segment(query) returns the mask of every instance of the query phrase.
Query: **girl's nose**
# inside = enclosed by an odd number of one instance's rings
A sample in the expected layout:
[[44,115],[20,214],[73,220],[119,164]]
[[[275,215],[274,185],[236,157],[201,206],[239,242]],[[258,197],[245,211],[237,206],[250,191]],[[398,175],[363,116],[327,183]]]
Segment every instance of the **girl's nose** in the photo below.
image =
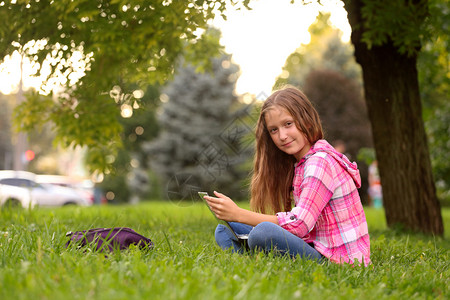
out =
[[283,141],[287,139],[287,135],[284,129],[279,129],[279,136],[280,140],[281,140]]

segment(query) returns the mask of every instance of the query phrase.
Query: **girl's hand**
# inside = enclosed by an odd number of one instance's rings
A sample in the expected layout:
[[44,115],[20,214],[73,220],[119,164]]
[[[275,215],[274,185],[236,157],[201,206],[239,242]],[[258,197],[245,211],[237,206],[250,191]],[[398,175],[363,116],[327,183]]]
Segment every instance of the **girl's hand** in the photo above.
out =
[[240,209],[231,199],[223,194],[213,191],[216,197],[208,196],[204,197],[211,209],[219,219],[231,222],[237,222]]

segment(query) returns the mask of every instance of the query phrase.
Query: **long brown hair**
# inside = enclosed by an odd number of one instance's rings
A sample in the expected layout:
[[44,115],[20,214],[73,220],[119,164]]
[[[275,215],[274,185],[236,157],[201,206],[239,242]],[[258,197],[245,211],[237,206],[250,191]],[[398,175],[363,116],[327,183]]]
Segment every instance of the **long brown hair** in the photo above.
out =
[[291,210],[291,197],[290,195],[294,173],[294,165],[296,161],[295,157],[284,152],[277,148],[271,138],[266,126],[265,117],[266,112],[276,106],[284,109],[293,117],[296,126],[305,136],[311,145],[323,137],[323,132],[321,122],[318,113],[305,95],[299,89],[292,87],[287,87],[273,93],[263,104],[256,127],[256,151],[254,161],[254,167],[251,184],[251,199],[250,203],[253,210],[263,213],[270,212],[274,213],[278,212]]

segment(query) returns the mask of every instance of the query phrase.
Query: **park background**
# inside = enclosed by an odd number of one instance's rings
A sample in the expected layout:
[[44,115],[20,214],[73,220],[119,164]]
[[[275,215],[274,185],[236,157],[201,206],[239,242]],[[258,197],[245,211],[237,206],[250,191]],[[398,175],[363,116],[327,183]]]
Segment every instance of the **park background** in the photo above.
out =
[[[162,10],[159,20],[147,19],[137,1],[112,1],[100,15],[84,1],[52,5],[62,21],[56,24],[57,34],[48,29],[45,14],[53,10],[17,1],[0,3],[0,11],[11,24],[21,24],[22,38],[33,35],[26,31],[33,27],[43,37],[49,35],[56,46],[50,49],[45,42],[4,44],[10,33],[6,22],[1,31],[2,54],[22,53],[25,62],[30,59],[31,71],[49,78],[42,84],[16,85],[9,95],[1,95],[0,169],[12,168],[12,155],[19,128],[27,130],[27,147],[35,152],[35,159],[24,164],[24,168],[39,173],[86,176],[95,181],[113,207],[29,212],[2,212],[2,264],[5,283],[31,270],[29,277],[11,286],[52,296],[51,285],[59,286],[58,294],[73,291],[52,274],[44,285],[36,272],[48,258],[48,273],[62,272],[59,268],[68,264],[67,254],[84,261],[79,268],[72,264],[69,270],[79,276],[78,282],[82,287],[83,266],[103,264],[102,255],[84,256],[63,250],[64,231],[91,227],[126,226],[136,228],[158,242],[161,250],[144,257],[147,267],[159,259],[165,263],[161,270],[178,270],[173,264],[201,262],[202,267],[212,262],[205,258],[204,251],[219,255],[210,238],[211,230],[198,230],[199,226],[214,228],[214,223],[199,205],[195,191],[218,189],[243,202],[248,198],[248,180],[251,169],[253,148],[252,134],[260,103],[273,89],[289,83],[302,88],[318,108],[329,141],[334,144],[345,141],[345,153],[360,166],[364,184],[359,192],[367,211],[377,272],[364,287],[380,297],[448,297],[448,235],[437,232],[435,239],[411,232],[401,226],[386,226],[384,210],[371,208],[367,192],[367,166],[376,158],[371,127],[364,97],[364,83],[361,67],[354,59],[354,47],[349,39],[349,25],[331,21],[344,10],[340,1],[324,2],[323,13],[319,14],[315,1],[306,6],[300,1],[283,1],[265,12],[262,23],[257,23],[244,4],[226,20],[220,20],[220,7],[212,5],[216,10],[216,22],[205,22],[204,16],[211,17],[209,7],[203,7],[205,14],[193,15],[189,30],[181,33],[176,25],[176,11],[188,14],[198,7],[167,1],[150,5]],[[426,131],[435,188],[445,225],[448,229],[449,181],[449,84],[448,3],[444,1],[425,1],[432,17],[427,25],[433,34],[426,34],[414,26],[415,14],[407,14],[400,19],[396,0],[391,11],[383,11],[401,24],[409,24],[422,45],[417,55],[417,81],[420,88],[421,115]],[[332,289],[346,282],[343,295],[349,295],[366,277],[368,271],[356,271],[302,266],[298,276],[311,279],[310,294],[333,294]],[[111,288],[121,277],[121,270],[136,271],[141,254],[136,250],[129,256],[117,255],[116,264],[109,260],[99,273],[93,272],[90,291],[99,298],[99,282],[93,277],[117,274],[106,287]],[[140,55],[141,45],[131,43],[126,30],[133,22],[125,13],[133,11],[156,29],[155,42],[139,39],[148,53]],[[224,274],[218,270],[228,263],[228,258],[220,258],[214,267],[199,276],[206,280],[211,274],[232,275],[231,285],[239,288],[238,296],[243,298],[262,276],[247,281],[244,272],[237,270]],[[261,261],[291,271],[299,266],[268,257]],[[280,39],[291,43],[282,54],[266,50],[281,43]],[[65,21],[72,21],[80,17],[79,30],[65,31]],[[15,15],[25,17],[22,24],[8,14],[7,6],[20,8]],[[249,52],[244,57],[228,43],[236,40]],[[285,295],[301,296],[300,287],[291,285]],[[273,271],[257,263],[252,270],[266,275]],[[236,32],[230,34],[225,24],[241,27],[242,41]],[[256,61],[255,72],[247,76],[246,61]],[[259,6],[272,1],[250,1],[256,15]],[[52,72],[38,72],[46,58]],[[207,281],[215,292],[222,291],[220,283]],[[89,53],[80,56],[86,48],[99,50],[96,57]],[[262,286],[253,297],[270,294]],[[231,265],[242,264],[241,258],[231,257]],[[16,71],[5,67],[6,77],[12,77]],[[96,68],[103,58],[106,63],[103,72]],[[193,231],[194,237],[190,245],[183,244]],[[141,281],[126,275],[136,287]],[[306,24],[289,23],[288,20],[304,20]],[[67,43],[69,34],[74,37],[74,43]],[[175,35],[177,41],[168,39],[168,33]],[[183,222],[187,213],[193,222]],[[367,296],[366,291],[358,290],[359,296]],[[183,297],[174,290],[172,298]],[[88,30],[92,35],[75,34]],[[102,28],[97,36],[92,28]],[[252,259],[244,264],[252,269]],[[164,272],[154,272],[166,280]],[[263,79],[256,79],[260,74],[268,74]],[[189,268],[179,267],[184,275]],[[141,280],[156,280],[142,275]],[[237,9],[229,6],[223,13]],[[9,297],[18,295],[8,289]],[[371,36],[375,48],[377,36]],[[123,215],[135,215],[136,221]],[[232,289],[224,293],[232,298]],[[338,23],[343,32],[332,26]],[[304,17],[294,17],[302,11]],[[208,25],[218,23],[218,29]],[[118,14],[110,13],[117,7]],[[200,288],[187,284],[196,291]],[[182,291],[182,284],[175,285]]]
[[[229,138],[242,140],[242,136],[251,135],[257,116],[258,100],[263,100],[275,89],[288,83],[302,88],[316,105],[321,115],[328,140],[333,144],[345,143],[345,154],[360,164],[363,180],[361,194],[364,204],[369,203],[367,196],[367,167],[375,159],[370,124],[364,102],[362,73],[353,56],[353,47],[350,42],[351,31],[342,1],[323,2],[323,7],[314,2],[307,4],[283,2],[261,1],[252,2],[252,10],[241,9],[228,5],[226,20],[218,13],[210,24],[219,31],[208,33],[215,38],[213,47],[222,47],[222,62],[216,62],[216,68],[205,74],[191,66],[180,66],[175,76],[161,83],[141,87],[127,92],[119,85],[114,85],[109,93],[121,114],[106,117],[104,121],[87,125],[73,124],[72,131],[106,127],[112,132],[117,132],[109,153],[103,149],[89,153],[89,148],[99,148],[102,141],[93,141],[94,146],[79,146],[90,142],[58,137],[60,129],[55,129],[55,120],[51,120],[28,133],[28,141],[20,150],[17,144],[23,134],[16,131],[24,124],[12,125],[12,113],[15,106],[23,100],[25,94],[35,90],[49,97],[62,94],[64,83],[70,85],[85,73],[80,51],[75,51],[72,59],[73,69],[52,63],[67,73],[57,72],[46,81],[48,65],[42,64],[42,74],[37,71],[41,65],[16,51],[7,56],[1,66],[2,114],[2,134],[0,138],[0,169],[12,169],[16,155],[23,158],[23,152],[31,149],[35,158],[20,167],[39,173],[86,177],[93,179],[112,203],[136,201],[152,198],[169,198],[170,179],[192,175],[193,185],[212,190],[211,181],[219,188],[233,186],[231,195],[244,199],[248,197],[246,185],[251,167],[251,140],[238,141],[246,146],[243,152],[224,138],[225,133]],[[434,177],[440,202],[444,205],[450,204],[447,125],[448,107],[448,38],[444,35],[446,26],[442,18],[443,33],[427,42],[418,59],[419,80],[423,105],[423,118],[427,132]],[[44,100],[35,110],[45,110]],[[173,153],[182,145],[177,154],[182,157],[181,162]],[[167,126],[171,118],[175,118],[175,125]],[[226,85],[219,76],[230,78]],[[27,45],[35,51],[38,46]],[[213,94],[221,88],[220,95]],[[229,116],[221,115],[224,110]],[[210,119],[200,122],[206,116]]]

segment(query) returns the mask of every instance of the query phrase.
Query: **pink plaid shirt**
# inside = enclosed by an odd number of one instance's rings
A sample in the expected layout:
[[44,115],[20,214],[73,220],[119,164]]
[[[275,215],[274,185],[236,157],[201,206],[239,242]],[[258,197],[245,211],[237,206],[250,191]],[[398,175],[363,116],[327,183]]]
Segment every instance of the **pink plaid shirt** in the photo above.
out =
[[289,212],[278,212],[277,216],[280,226],[309,243],[313,243],[316,250],[332,261],[338,263],[347,263],[352,264],[357,261],[367,266],[370,262],[370,246],[368,230],[366,219],[357,189],[361,186],[360,175],[356,163],[351,163],[346,156],[338,152],[324,140],[319,140],[301,160],[296,164],[293,182],[293,195],[295,202],[295,207]]

